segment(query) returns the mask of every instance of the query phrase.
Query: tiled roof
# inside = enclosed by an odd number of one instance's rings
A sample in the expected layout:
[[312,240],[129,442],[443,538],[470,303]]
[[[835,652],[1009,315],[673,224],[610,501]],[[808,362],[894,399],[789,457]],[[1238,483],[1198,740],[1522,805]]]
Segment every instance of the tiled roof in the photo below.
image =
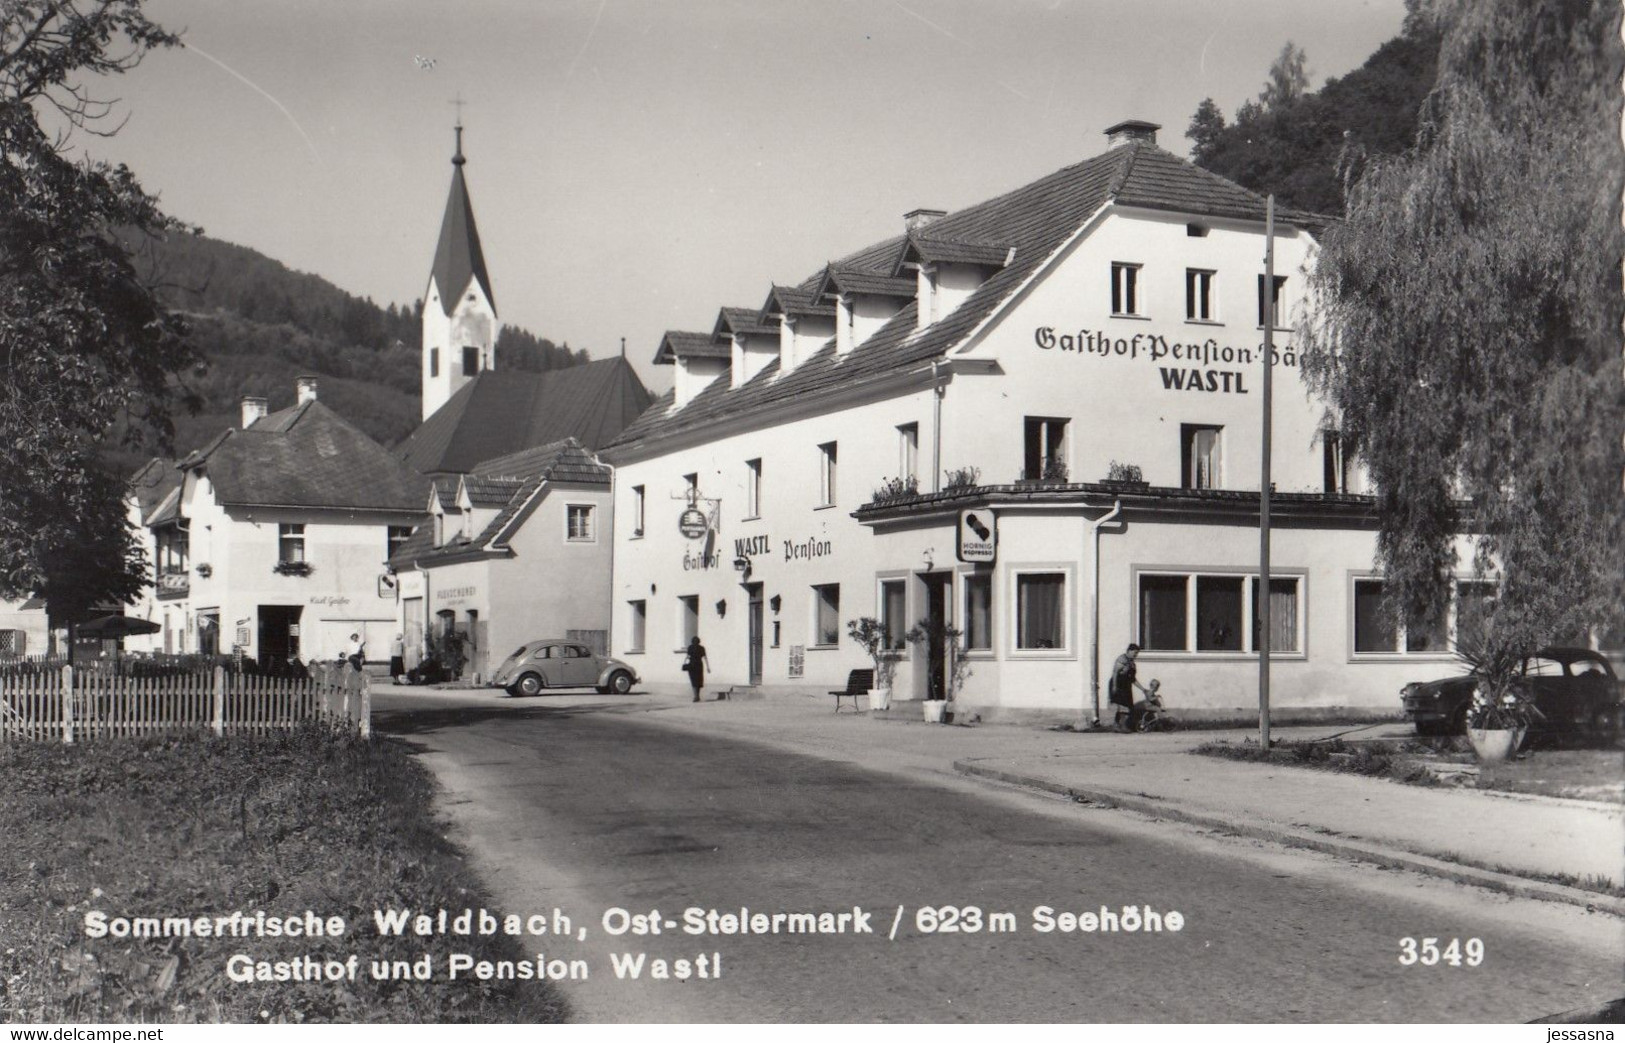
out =
[[750,308],[723,307],[720,311],[714,334],[718,337],[740,334],[771,334],[776,336],[778,332],[776,326],[761,323],[760,309]]
[[471,279],[476,279],[494,310],[496,306],[463,173],[463,158],[460,151],[454,159],[454,172],[431,272],[438,287],[443,309],[448,316],[452,314]]
[[770,325],[770,315],[821,315],[833,317],[834,309],[832,304],[818,302],[814,294],[815,277],[802,286],[796,287],[773,285],[760,312],[759,322]]
[[954,262],[996,266],[1003,266],[1011,260],[1012,249],[1009,245],[945,239],[935,236],[915,235],[909,236],[908,247],[903,257],[929,263],[936,262]]
[[[848,387],[938,358],[962,342],[1102,207],[1111,201],[1201,215],[1264,219],[1265,199],[1145,142],[1135,140],[1005,194],[939,218],[914,243],[998,246],[1007,260],[953,312],[922,330],[916,330],[917,301],[911,301],[869,338],[837,362],[832,341],[781,379],[776,361],[736,389],[725,373],[678,410],[671,395],[665,395],[609,445],[610,454],[645,447],[665,436],[700,427],[710,422],[837,386]],[[905,237],[893,237],[835,263],[838,268],[859,268],[894,276],[904,252]],[[1280,219],[1318,228],[1326,219],[1297,212],[1283,212]],[[809,279],[806,289],[823,276],[821,270]]]
[[882,275],[860,270],[844,269],[830,264],[821,276],[816,294],[821,298],[833,294],[866,294],[897,298],[913,298],[917,291],[917,280],[911,276],[907,277]]
[[646,409],[653,398],[626,360],[619,356],[543,373],[486,370],[478,373],[394,450],[398,458],[422,474],[471,473],[480,462],[572,437],[585,447],[593,450],[609,442]]
[[324,404],[313,399],[259,419],[247,430],[230,430],[181,461],[180,467],[206,469],[218,503],[245,506],[285,506],[392,511],[422,511],[428,484],[367,435],[345,421]]
[[419,525],[390,558],[390,566],[401,569],[487,552],[505,551],[513,532],[532,512],[545,483],[567,483],[609,486],[612,472],[572,438],[485,461],[461,479],[476,507],[500,507],[498,514],[473,539],[455,538],[438,548],[432,546],[432,522]]
[[662,338],[660,346],[653,361],[657,365],[671,365],[680,357],[730,358],[731,353],[730,344],[715,340],[712,334],[687,331],[667,331]]
[[162,510],[177,513],[178,499],[184,476],[175,466],[175,461],[153,458],[132,476],[128,484],[136,502],[143,527],[159,523],[158,513]]
[[462,478],[462,488],[466,491],[469,501],[474,508],[499,508],[505,506],[524,483],[520,479],[502,478],[487,478],[470,475]]

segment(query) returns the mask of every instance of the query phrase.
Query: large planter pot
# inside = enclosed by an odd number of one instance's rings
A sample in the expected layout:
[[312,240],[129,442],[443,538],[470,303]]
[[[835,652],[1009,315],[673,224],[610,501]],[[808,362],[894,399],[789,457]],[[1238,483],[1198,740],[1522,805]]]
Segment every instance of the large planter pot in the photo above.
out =
[[890,686],[870,688],[868,694],[869,710],[889,710],[891,699],[891,690]]
[[1480,763],[1501,763],[1509,760],[1520,746],[1525,732],[1524,728],[1510,729],[1492,729],[1468,728],[1467,733],[1470,745]]
[[942,723],[945,708],[947,704],[947,700],[924,700],[922,704],[924,720],[928,723]]

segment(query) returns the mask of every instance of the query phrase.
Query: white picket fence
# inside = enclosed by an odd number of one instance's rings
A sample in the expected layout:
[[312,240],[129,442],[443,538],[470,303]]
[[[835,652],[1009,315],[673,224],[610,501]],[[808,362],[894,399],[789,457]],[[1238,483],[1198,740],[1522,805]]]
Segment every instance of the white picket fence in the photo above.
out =
[[113,738],[207,729],[218,735],[233,733],[268,733],[311,722],[355,728],[361,736],[370,735],[370,693],[367,675],[346,668],[322,667],[307,678],[278,678],[236,673],[217,666],[211,671],[156,677],[131,677],[66,666],[27,676],[0,676],[0,742],[54,740],[71,743],[80,738]]

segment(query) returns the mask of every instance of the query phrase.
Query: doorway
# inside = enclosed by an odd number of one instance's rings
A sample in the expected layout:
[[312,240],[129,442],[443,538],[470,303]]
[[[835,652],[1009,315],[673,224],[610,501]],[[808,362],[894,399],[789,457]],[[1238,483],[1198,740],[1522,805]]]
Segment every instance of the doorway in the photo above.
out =
[[292,660],[300,656],[300,623],[303,606],[261,605],[258,609],[258,659],[262,665],[285,666]]
[[921,574],[917,577],[923,586],[924,622],[927,634],[925,645],[925,699],[939,700],[947,698],[947,689],[950,647],[946,630],[953,623],[952,608],[952,574],[945,572]]
[[746,584],[748,603],[748,646],[749,684],[754,686],[762,683],[763,675],[764,619],[763,584],[759,583]]

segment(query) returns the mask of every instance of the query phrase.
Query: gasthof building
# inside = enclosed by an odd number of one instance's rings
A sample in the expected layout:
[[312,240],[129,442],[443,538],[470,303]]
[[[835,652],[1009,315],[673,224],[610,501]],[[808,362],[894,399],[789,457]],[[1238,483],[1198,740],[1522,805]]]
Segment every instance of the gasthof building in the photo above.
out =
[[[1131,641],[1142,646],[1139,679],[1160,678],[1168,702],[1195,717],[1255,706],[1259,632],[1269,626],[1276,705],[1312,716],[1345,708],[1396,710],[1401,685],[1454,671],[1449,617],[1406,632],[1381,614],[1382,578],[1373,571],[1376,519],[1356,461],[1344,458],[1334,418],[1304,383],[1290,327],[1301,314],[1321,217],[1289,212],[1276,214],[1276,312],[1264,315],[1265,200],[1156,146],[1156,125],[1130,120],[1109,128],[1106,152],[960,212],[913,211],[899,234],[827,265],[795,285],[771,285],[759,304],[720,308],[711,329],[666,333],[655,361],[676,367],[674,388],[603,451],[615,469],[612,649],[651,682],[681,683],[682,647],[701,636],[713,668],[707,685],[824,694],[871,661],[846,632],[850,619],[879,618],[899,656],[893,699],[942,698],[953,677],[944,640],[904,641],[910,627],[957,629],[966,669],[955,705],[990,716],[1086,714],[1114,659]],[[1274,325],[1273,576],[1267,596],[1257,583],[1264,321]]]

